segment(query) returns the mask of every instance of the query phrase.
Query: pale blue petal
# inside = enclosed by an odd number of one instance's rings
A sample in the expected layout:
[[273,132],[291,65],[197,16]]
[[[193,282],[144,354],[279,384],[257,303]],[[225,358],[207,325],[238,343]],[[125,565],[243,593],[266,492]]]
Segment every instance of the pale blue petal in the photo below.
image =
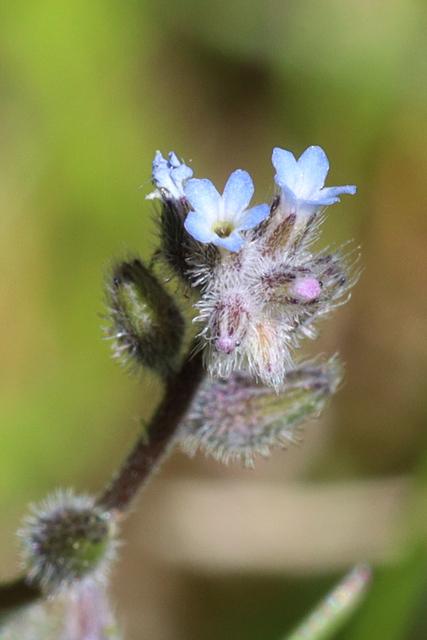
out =
[[308,198],[316,191],[320,190],[324,185],[329,169],[329,162],[325,153],[321,147],[317,146],[312,146],[305,150],[299,159],[298,164],[301,174],[300,195]]
[[154,160],[152,164],[153,170],[152,174],[152,178],[157,187],[166,189],[172,193],[175,191],[175,187],[170,175],[170,171],[168,162],[162,155],[159,151],[157,151]]
[[192,177],[193,171],[191,168],[184,164],[180,164],[179,166],[171,170],[171,176],[175,183],[182,187],[182,182]]
[[216,238],[218,238],[217,234],[212,231],[211,226],[204,215],[194,211],[190,211],[184,222],[184,226],[188,233],[197,240],[204,243],[214,242]]
[[182,182],[190,178],[193,174],[193,170],[185,164],[180,162],[175,152],[170,151],[168,154],[169,161],[167,165],[170,170],[171,179],[172,178],[176,185],[182,189]]
[[347,185],[345,186],[324,188],[320,193],[322,199],[324,196],[328,198],[330,197],[334,197],[338,196],[342,194],[348,194],[355,195],[357,188],[353,185]]
[[176,153],[171,151],[171,152],[168,153],[169,161],[171,168],[174,168],[179,167],[181,163],[180,162],[176,154]]
[[159,173],[161,174],[168,174],[168,163],[166,159],[162,155],[160,151],[157,151],[154,159],[152,163],[153,172],[152,176],[155,181]]
[[235,252],[239,251],[242,247],[245,241],[240,235],[236,229],[226,238],[221,238],[215,234],[215,240],[212,242],[217,246],[221,246],[225,248],[230,251]]
[[277,173],[275,177],[275,182],[281,186],[288,185],[292,190],[295,186],[298,173],[298,169],[297,162],[294,156],[291,152],[278,148],[273,148],[272,161]]
[[205,215],[210,220],[217,218],[220,207],[221,197],[217,190],[211,181],[207,179],[191,179],[186,184],[184,190],[185,194],[187,197],[194,210]]
[[167,160],[163,157],[162,153],[158,150],[157,150],[152,164],[153,168],[154,168],[161,164],[167,165]]
[[222,198],[223,200],[224,211],[226,219],[232,219],[239,216],[248,206],[253,195],[254,191],[254,187],[253,182],[248,172],[239,169],[233,172],[230,176],[225,186]]
[[246,211],[242,219],[242,223],[238,227],[239,230],[245,230],[250,229],[254,227],[270,215],[270,207],[266,204],[262,204],[254,207]]

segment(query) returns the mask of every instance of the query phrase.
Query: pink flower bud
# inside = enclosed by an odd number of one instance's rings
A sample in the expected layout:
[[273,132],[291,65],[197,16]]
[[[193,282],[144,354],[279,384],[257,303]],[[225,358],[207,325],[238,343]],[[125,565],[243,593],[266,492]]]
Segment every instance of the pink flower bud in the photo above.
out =
[[303,302],[311,302],[320,296],[322,287],[320,282],[316,278],[310,277],[300,277],[293,282],[291,286],[291,293],[298,301]]
[[222,300],[217,304],[213,312],[211,328],[212,332],[213,344],[216,350],[229,354],[239,347],[246,335],[250,321],[250,314],[240,294],[230,293]]

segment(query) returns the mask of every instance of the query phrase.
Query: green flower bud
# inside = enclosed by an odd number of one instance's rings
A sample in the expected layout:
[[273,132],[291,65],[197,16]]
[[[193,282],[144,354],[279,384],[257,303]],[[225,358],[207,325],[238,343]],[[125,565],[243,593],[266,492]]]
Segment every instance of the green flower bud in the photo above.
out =
[[69,586],[88,575],[102,577],[109,563],[114,556],[116,544],[114,540],[115,524],[112,514],[103,510],[95,505],[95,499],[88,496],[75,496],[72,491],[65,492],[59,491],[39,505],[32,505],[30,514],[25,520],[23,528],[18,532],[24,567],[28,580],[50,594],[63,586]]
[[113,341],[114,357],[118,358],[124,365],[147,366],[164,376],[170,373],[176,366],[184,334],[185,327],[183,318],[173,299],[144,264],[138,258],[115,265],[107,280],[107,302],[111,324],[105,331]]

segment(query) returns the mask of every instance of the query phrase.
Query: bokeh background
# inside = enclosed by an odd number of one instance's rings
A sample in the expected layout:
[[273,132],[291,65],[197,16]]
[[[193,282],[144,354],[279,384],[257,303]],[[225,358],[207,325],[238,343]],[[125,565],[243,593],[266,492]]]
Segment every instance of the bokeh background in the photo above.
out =
[[376,569],[368,599],[339,636],[342,640],[426,638],[427,626],[427,4],[422,0],[218,0],[207,3],[194,0],[3,1],[0,24],[0,353],[0,574],[6,578],[17,573],[14,533],[28,502],[38,500],[58,486],[98,491],[125,454],[139,430],[139,419],[151,414],[160,391],[154,378],[129,379],[110,358],[109,345],[101,339],[102,275],[109,259],[130,248],[148,258],[155,244],[151,205],[145,201],[154,150],[173,151],[192,163],[198,177],[210,177],[221,189],[231,171],[243,167],[254,177],[259,203],[273,194],[272,148],[279,145],[299,155],[309,144],[321,144],[332,162],[327,185],[358,184],[358,194],[332,207],[324,232],[323,244],[352,242],[361,246],[363,273],[349,304],[324,325],[321,341],[309,345],[311,353],[339,351],[346,363],[346,382],[320,420],[306,426],[304,444],[258,462],[255,470],[224,467],[201,456],[191,460],[176,452],[138,501],[122,532],[126,543],[112,581],[117,613],[128,640],[276,640],[280,640],[353,563],[370,561]]

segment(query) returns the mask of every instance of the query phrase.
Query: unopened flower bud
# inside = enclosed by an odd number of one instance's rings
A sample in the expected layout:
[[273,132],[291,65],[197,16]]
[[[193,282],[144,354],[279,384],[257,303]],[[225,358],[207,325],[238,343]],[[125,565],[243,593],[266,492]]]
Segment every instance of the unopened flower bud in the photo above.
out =
[[39,505],[33,505],[29,516],[25,519],[23,527],[18,533],[24,566],[28,580],[49,593],[80,580],[89,575],[102,579],[109,564],[115,554],[115,523],[111,512],[106,512],[95,505],[95,499],[89,496],[75,496],[72,491],[65,492],[59,491]]
[[247,339],[247,358],[249,370],[254,377],[258,378],[265,384],[272,387],[278,392],[282,387],[286,369],[291,367],[292,363],[290,352],[290,346],[291,338],[288,331],[284,331],[282,326],[273,319],[265,317],[261,319],[252,327]]
[[310,277],[300,277],[290,284],[290,292],[294,299],[303,303],[309,303],[318,298],[322,289],[322,285],[316,278]]
[[105,329],[108,337],[114,340],[113,345],[114,357],[119,358],[126,365],[147,366],[166,376],[176,365],[184,333],[184,321],[179,310],[172,298],[149,270],[138,258],[130,261],[119,263],[108,277],[107,284],[107,295],[108,315],[111,325]]
[[257,383],[245,373],[234,373],[228,379],[207,380],[199,391],[192,408],[179,432],[179,444],[184,451],[193,456],[198,449],[218,460],[225,462],[232,461],[241,461],[252,467],[255,455],[269,456],[272,447],[284,447],[298,440],[298,430],[304,420],[318,414],[322,410],[331,394],[335,392],[341,379],[341,368],[335,357],[322,364],[317,362],[307,363],[288,372],[281,393],[277,394],[268,387]]
[[250,313],[243,299],[239,294],[235,295],[231,294],[219,303],[215,308],[210,323],[212,342],[215,349],[228,354],[241,345],[247,332],[250,321]]

